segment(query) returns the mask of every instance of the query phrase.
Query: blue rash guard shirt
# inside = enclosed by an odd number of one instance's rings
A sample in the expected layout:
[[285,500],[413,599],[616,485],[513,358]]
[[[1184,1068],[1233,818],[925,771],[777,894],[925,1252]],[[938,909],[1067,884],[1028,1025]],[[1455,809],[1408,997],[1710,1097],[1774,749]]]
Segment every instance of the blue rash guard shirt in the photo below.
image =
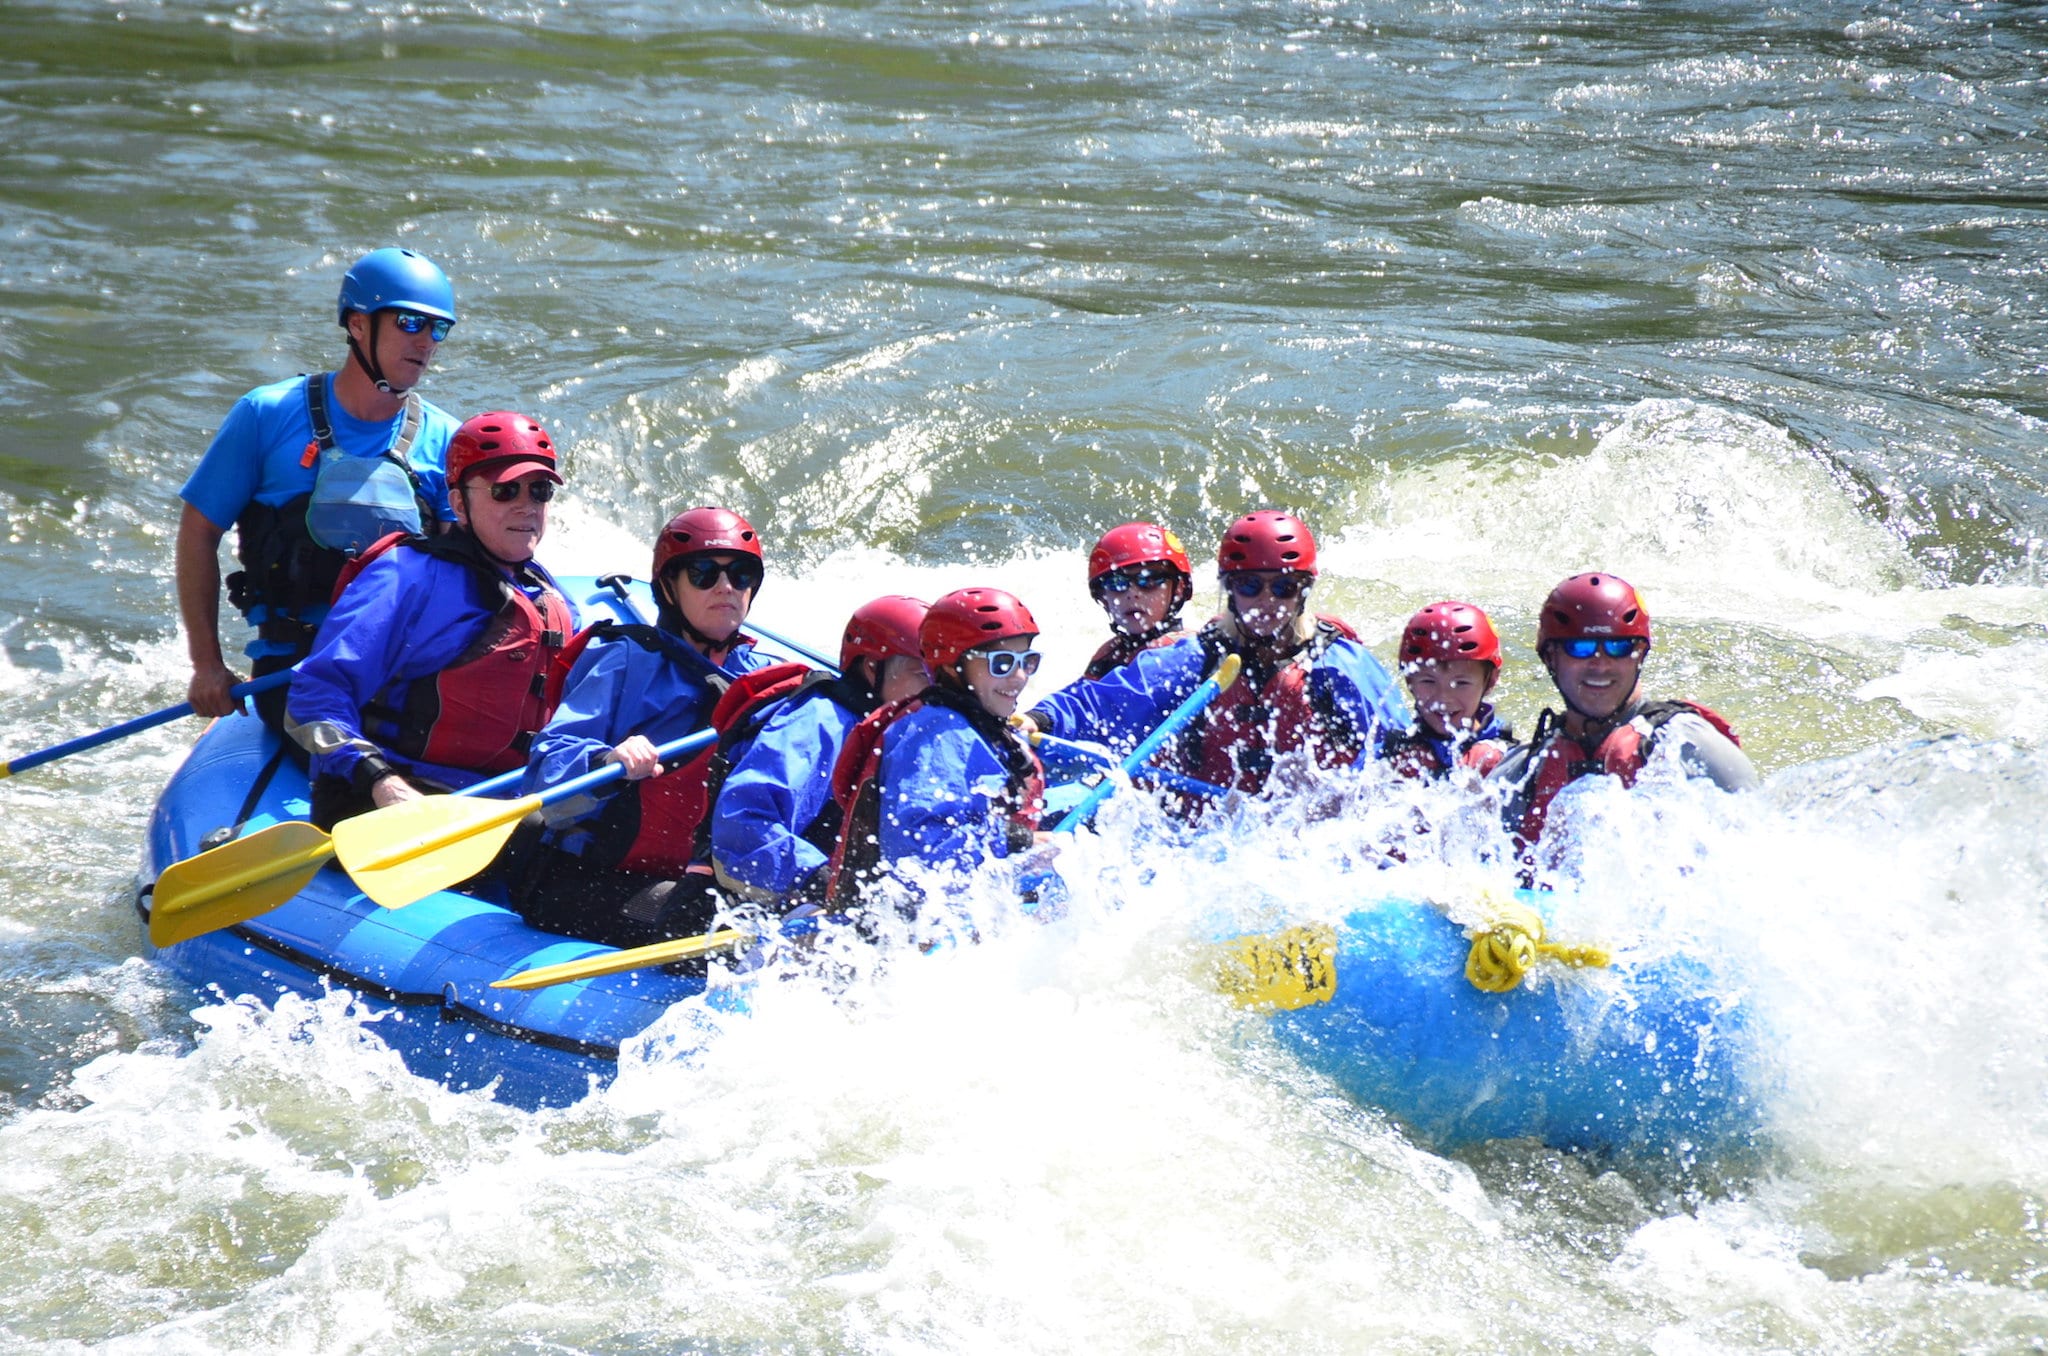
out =
[[[180,492],[181,498],[222,531],[236,524],[252,502],[277,507],[314,490],[319,461],[307,465],[305,453],[314,436],[305,396],[305,377],[295,377],[256,388],[237,400]],[[421,401],[421,424],[406,459],[442,522],[452,522],[445,478],[445,453],[459,422],[429,401]],[[354,418],[334,396],[332,372],[325,375],[328,417],[336,447],[348,456],[378,457],[394,446],[403,425],[403,411],[388,421],[367,422]],[[291,654],[291,646],[253,636],[244,651],[252,658]],[[315,606],[297,614],[302,622],[318,626],[328,609]],[[266,620],[259,605],[249,617],[253,625]]]
[[711,814],[711,851],[718,871],[741,883],[780,898],[793,894],[827,864],[828,855],[804,837],[832,801],[832,773],[849,734],[862,717],[821,693],[781,705],[746,748],[737,751]]
[[[351,740],[370,744],[402,775],[415,775],[456,790],[484,779],[482,773],[408,759],[387,749],[363,710],[372,703],[402,709],[410,683],[431,679],[460,659],[497,615],[503,595],[488,595],[483,579],[468,565],[399,546],[373,558],[340,594],[290,685],[286,728],[326,723]],[[367,749],[351,741],[311,755],[311,774],[350,780]],[[531,568],[554,583],[537,562]],[[522,585],[530,598],[539,590]]]

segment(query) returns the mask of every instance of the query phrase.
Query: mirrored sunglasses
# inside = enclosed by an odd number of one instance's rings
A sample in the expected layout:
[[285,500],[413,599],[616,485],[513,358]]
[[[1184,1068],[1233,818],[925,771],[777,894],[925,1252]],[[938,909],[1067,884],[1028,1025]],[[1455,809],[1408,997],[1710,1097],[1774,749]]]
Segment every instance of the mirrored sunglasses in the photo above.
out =
[[546,504],[554,498],[559,487],[554,482],[544,479],[525,482],[506,482],[493,484],[487,487],[492,500],[499,503],[508,503],[518,500],[522,487],[533,502]]
[[743,556],[726,562],[703,558],[688,560],[682,565],[681,570],[687,582],[697,590],[708,590],[714,587],[722,573],[740,591],[751,592],[760,585],[764,577],[764,568],[761,562],[750,557]]
[[1097,583],[1099,589],[1106,592],[1119,593],[1135,588],[1147,590],[1167,585],[1175,581],[1175,575],[1169,572],[1143,568],[1116,571],[1100,577]]
[[444,340],[452,326],[453,322],[447,319],[404,310],[394,310],[389,313],[395,326],[404,334],[415,334],[431,329],[431,338],[437,343]]
[[1287,600],[1307,593],[1310,580],[1301,574],[1283,573],[1270,576],[1256,573],[1234,573],[1224,576],[1223,583],[1226,590],[1240,599],[1250,600],[1260,597],[1262,593],[1268,593],[1277,600]]
[[1577,660],[1591,659],[1596,653],[1603,653],[1609,657],[1617,659],[1626,658],[1634,654],[1639,642],[1632,638],[1572,638],[1557,642],[1566,655]]
[[991,677],[1000,678],[1008,676],[1021,665],[1026,676],[1031,676],[1038,671],[1042,657],[1037,651],[979,650],[970,653],[968,657],[983,660]]

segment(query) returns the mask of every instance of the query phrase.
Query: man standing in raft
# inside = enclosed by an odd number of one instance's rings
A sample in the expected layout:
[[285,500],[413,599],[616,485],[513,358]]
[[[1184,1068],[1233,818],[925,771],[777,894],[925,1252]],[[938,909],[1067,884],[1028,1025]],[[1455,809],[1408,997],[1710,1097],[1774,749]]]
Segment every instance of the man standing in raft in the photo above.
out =
[[1138,653],[1181,638],[1180,612],[1192,596],[1192,567],[1176,534],[1149,522],[1131,522],[1112,529],[1101,538],[1089,554],[1088,571],[1090,594],[1109,617],[1113,634],[1094,654],[1082,675],[1096,680],[1131,661]]
[[1573,575],[1554,588],[1541,607],[1536,647],[1566,707],[1561,716],[1546,708],[1529,743],[1512,750],[1489,777],[1514,788],[1503,812],[1504,823],[1526,848],[1540,839],[1551,802],[1566,785],[1591,773],[1614,775],[1630,786],[1653,755],[1668,748],[1689,776],[1707,778],[1726,791],[1757,787],[1758,775],[1725,720],[1707,708],[1691,701],[1644,701],[1641,692],[1641,671],[1652,642],[1650,617],[1634,586],[1608,572]]
[[1349,767],[1388,728],[1406,728],[1407,715],[1391,677],[1342,620],[1308,612],[1306,598],[1318,575],[1316,543],[1307,526],[1291,514],[1271,509],[1245,514],[1224,533],[1217,554],[1227,610],[1193,635],[1144,652],[1098,681],[1078,681],[1045,699],[1023,719],[1038,730],[1069,739],[1099,739],[1125,749],[1133,747],[1187,697],[1228,653],[1240,655],[1243,678],[1220,696],[1172,747],[1174,770],[1214,784],[1253,793],[1264,790],[1281,759],[1292,759],[1304,781],[1311,770]]
[[546,529],[548,505],[561,481],[553,442],[537,423],[521,414],[495,411],[461,424],[446,454],[457,528],[445,534],[385,538],[356,560],[290,688],[285,732],[311,754],[312,820],[323,827],[355,814],[459,787],[523,765],[531,739],[548,719],[545,678],[575,628],[574,611],[551,576],[531,558]]
[[[185,486],[175,557],[176,591],[193,669],[187,698],[200,716],[225,716],[235,708],[228,692],[237,680],[224,661],[219,634],[220,590],[219,544],[229,524],[237,528],[237,553],[243,568],[228,578],[229,598],[258,630],[247,648],[256,677],[289,667],[309,652],[345,560],[391,532],[431,531],[450,517],[442,466],[457,421],[414,391],[456,318],[453,288],[438,266],[413,251],[387,247],[359,259],[343,279],[336,308],[350,354],[338,371],[280,381],[251,391],[235,404]],[[274,689],[256,697],[258,712],[275,727],[281,725],[286,694]]]

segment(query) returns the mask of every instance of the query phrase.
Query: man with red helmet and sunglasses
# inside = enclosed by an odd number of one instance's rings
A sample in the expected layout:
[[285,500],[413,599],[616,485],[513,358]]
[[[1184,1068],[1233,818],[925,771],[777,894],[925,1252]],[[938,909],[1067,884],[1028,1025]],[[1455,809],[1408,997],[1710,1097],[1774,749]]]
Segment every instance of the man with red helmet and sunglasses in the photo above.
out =
[[1468,603],[1448,599],[1417,610],[1404,627],[1397,660],[1417,711],[1413,728],[1382,731],[1376,755],[1405,776],[1418,779],[1442,778],[1461,766],[1483,775],[1500,761],[1514,737],[1486,699],[1497,681],[1503,657],[1498,636],[1486,612]]
[[[176,595],[193,668],[187,696],[198,715],[229,715],[235,678],[222,653],[219,631],[221,579],[218,548],[228,526],[235,526],[241,569],[227,578],[229,599],[257,630],[246,648],[256,677],[289,667],[308,653],[345,561],[389,533],[431,531],[450,519],[443,460],[458,421],[416,394],[417,387],[456,318],[453,288],[439,267],[412,250],[385,248],[361,258],[345,274],[337,302],[338,319],[347,336],[348,356],[338,369],[265,385],[247,393],[234,405],[185,486],[175,554]],[[280,688],[255,697],[256,710],[273,726],[281,726],[287,698]]]
[[1635,587],[1609,572],[1576,574],[1557,585],[1544,602],[1539,619],[1536,647],[1563,701],[1565,712],[1543,711],[1530,742],[1511,751],[1490,776],[1513,788],[1503,820],[1526,848],[1539,840],[1555,797],[1571,782],[1592,774],[1613,775],[1629,786],[1653,756],[1668,749],[1689,776],[1705,777],[1727,791],[1757,787],[1759,777],[1725,720],[1704,706],[1688,701],[1646,701],[1641,692],[1641,670],[1652,643],[1650,615]]
[[771,666],[740,629],[766,576],[761,542],[750,522],[729,508],[702,506],[677,514],[663,527],[653,547],[651,581],[657,605],[657,625],[599,622],[572,642],[554,716],[533,740],[525,787],[531,792],[617,761],[626,768],[624,783],[544,810],[548,833],[526,858],[505,866],[515,905],[538,926],[626,946],[702,930],[717,910],[708,864],[696,860],[712,756],[708,751],[675,767],[663,767],[655,747],[712,726],[714,711],[736,685]]
[[1309,611],[1306,598],[1318,576],[1316,541],[1306,525],[1291,513],[1268,509],[1242,515],[1224,534],[1217,555],[1226,608],[1197,634],[1144,652],[1098,681],[1073,683],[1039,703],[1026,718],[1036,729],[1068,739],[1099,739],[1128,749],[1150,732],[1229,654],[1238,654],[1244,663],[1242,678],[1213,703],[1175,745],[1175,770],[1214,784],[1254,793],[1264,790],[1282,758],[1293,761],[1304,781],[1311,770],[1351,766],[1383,729],[1407,727],[1406,709],[1389,675],[1344,621]]
[[831,792],[832,772],[852,730],[877,707],[914,697],[930,684],[920,647],[920,628],[931,606],[918,598],[891,594],[871,601],[855,610],[843,632],[837,674],[822,670],[751,719],[723,732],[709,787],[708,853],[719,886],[740,899],[778,905],[814,903],[823,899],[827,864],[838,843],[842,814]]
[[1094,653],[1082,676],[1096,680],[1127,663],[1143,650],[1170,643],[1186,633],[1179,626],[1180,611],[1192,597],[1192,566],[1180,541],[1174,533],[1150,522],[1130,522],[1107,531],[1090,552],[1088,567],[1089,592],[1110,619],[1113,635]]
[[532,553],[545,533],[549,503],[562,482],[553,441],[534,420],[513,412],[491,412],[470,419],[459,427],[447,451],[456,529],[442,534],[389,535],[351,562],[337,586],[337,596],[290,688],[285,731],[310,754],[313,822],[329,828],[338,819],[438,791],[452,790],[524,764],[529,743],[549,716],[545,678],[576,627],[572,605]]

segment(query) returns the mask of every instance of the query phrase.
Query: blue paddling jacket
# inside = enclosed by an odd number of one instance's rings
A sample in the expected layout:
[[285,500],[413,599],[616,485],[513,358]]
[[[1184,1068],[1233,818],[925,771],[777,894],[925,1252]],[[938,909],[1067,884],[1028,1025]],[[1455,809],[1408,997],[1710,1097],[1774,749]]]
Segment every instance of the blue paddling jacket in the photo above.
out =
[[1043,802],[1044,774],[1036,756],[1012,729],[985,711],[971,695],[935,685],[916,698],[879,708],[852,733],[833,776],[834,792],[846,817],[832,866],[827,898],[835,905],[847,904],[858,888],[898,863],[909,861],[964,871],[1024,851],[1032,844]]
[[1169,766],[1206,782],[1255,793],[1263,789],[1279,755],[1304,752],[1323,768],[1350,766],[1383,730],[1408,726],[1406,705],[1388,673],[1344,623],[1325,616],[1304,623],[1312,629],[1291,653],[1279,658],[1246,644],[1229,618],[1212,621],[1197,634],[1144,652],[1098,680],[1080,680],[1042,700],[1029,714],[1043,731],[1066,739],[1096,739],[1122,751],[1135,746],[1185,700],[1227,653],[1238,652],[1244,660],[1244,674],[1170,745]]
[[284,731],[309,751],[311,775],[348,782],[361,792],[387,771],[455,790],[490,773],[517,767],[548,710],[539,690],[574,625],[574,611],[551,575],[531,560],[512,570],[486,556],[465,531],[437,537],[389,538],[373,547],[336,599],[291,684]]
[[720,884],[743,898],[781,903],[797,896],[823,895],[824,873],[838,838],[843,816],[832,794],[832,773],[852,731],[876,704],[874,695],[848,679],[820,673],[774,707],[756,733],[734,740],[724,755],[729,769],[716,787],[709,822],[709,854]]
[[[607,761],[613,746],[636,733],[659,745],[707,728],[720,695],[735,677],[768,664],[744,638],[718,666],[677,637],[651,626],[602,624],[593,628],[570,669],[554,718],[534,737],[523,788],[527,793],[584,774]],[[554,844],[562,850],[647,872],[680,873],[688,864],[703,792],[704,764],[697,763],[621,787],[602,800],[579,796],[548,809]],[[682,802],[694,803],[698,810],[674,813]]]

